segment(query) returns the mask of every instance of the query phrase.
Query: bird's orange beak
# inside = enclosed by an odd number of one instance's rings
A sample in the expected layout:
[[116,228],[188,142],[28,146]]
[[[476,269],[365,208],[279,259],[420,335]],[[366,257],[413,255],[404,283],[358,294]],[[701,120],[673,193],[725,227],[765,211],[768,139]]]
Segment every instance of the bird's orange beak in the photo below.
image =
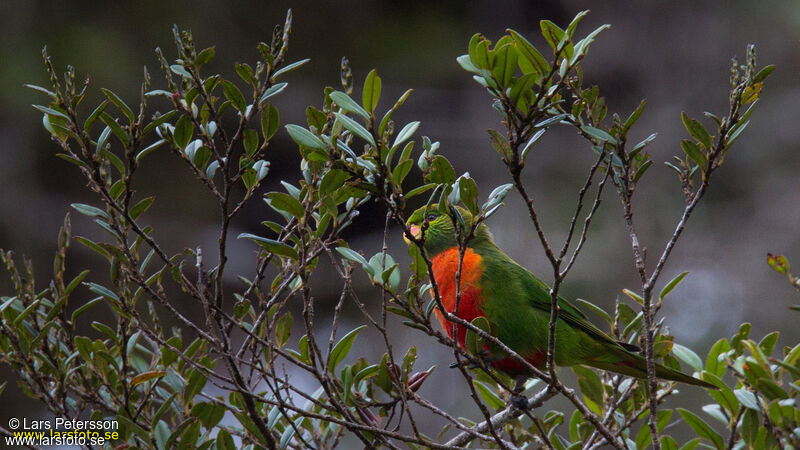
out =
[[[417,225],[413,225],[409,227],[409,231],[412,236],[416,238],[420,238],[421,234],[421,228]],[[404,233],[403,237],[406,243],[410,245],[411,243],[410,239]]]

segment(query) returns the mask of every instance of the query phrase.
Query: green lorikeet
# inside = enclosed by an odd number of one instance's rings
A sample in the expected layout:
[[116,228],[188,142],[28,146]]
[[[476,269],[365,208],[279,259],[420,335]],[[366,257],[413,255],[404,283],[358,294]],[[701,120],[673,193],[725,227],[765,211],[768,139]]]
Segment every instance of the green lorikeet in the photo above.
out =
[[[514,261],[496,246],[486,224],[480,224],[468,245],[462,262],[461,295],[457,315],[469,323],[479,316],[484,316],[490,326],[490,334],[538,368],[546,366],[551,299],[548,286]],[[636,346],[618,341],[593,325],[581,311],[563,298],[559,298],[560,311],[556,329],[555,361],[558,366],[585,365],[638,378],[647,378],[645,358],[639,354]],[[431,259],[433,273],[443,305],[448,312],[453,313],[456,305],[456,272],[460,263],[455,230],[450,216],[439,214],[437,204],[416,210],[407,221],[410,233],[418,238],[422,236],[425,250]],[[517,378],[518,388],[530,374],[520,362],[507,356],[498,346],[489,343],[486,348],[491,365]],[[675,370],[656,364],[656,377],[711,388],[715,386]],[[437,316],[446,333],[453,339],[453,325],[436,309]],[[465,348],[466,328],[457,326],[457,342]],[[468,227],[472,221],[472,215],[460,207],[459,211]]]

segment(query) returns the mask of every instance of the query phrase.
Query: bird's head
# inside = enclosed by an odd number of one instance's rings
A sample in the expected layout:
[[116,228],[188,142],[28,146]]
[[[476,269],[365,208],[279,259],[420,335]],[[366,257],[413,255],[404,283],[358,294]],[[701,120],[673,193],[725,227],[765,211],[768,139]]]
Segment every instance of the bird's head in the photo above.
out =
[[[411,234],[417,238],[423,238],[424,247],[429,254],[433,256],[443,251],[458,245],[455,227],[453,221],[449,215],[440,213],[437,203],[418,209],[410,216],[406,223]],[[467,246],[472,247],[482,242],[491,241],[491,237],[488,228],[485,224],[480,224],[477,228],[473,237],[469,242]],[[456,207],[465,223],[465,233],[471,228],[473,221],[473,215],[464,208]],[[407,236],[403,236],[407,243],[411,243]]]

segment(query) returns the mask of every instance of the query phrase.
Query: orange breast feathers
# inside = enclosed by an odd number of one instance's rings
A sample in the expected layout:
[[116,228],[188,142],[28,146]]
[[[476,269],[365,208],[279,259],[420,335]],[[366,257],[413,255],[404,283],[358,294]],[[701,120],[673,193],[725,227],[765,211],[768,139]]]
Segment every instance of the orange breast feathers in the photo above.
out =
[[[457,316],[468,322],[484,314],[480,308],[483,300],[479,282],[483,270],[481,256],[468,248],[465,252],[462,265],[460,285],[461,297],[458,306]],[[459,266],[459,253],[457,248],[452,248],[442,252],[433,258],[432,263],[433,273],[443,305],[448,312],[455,313],[457,297],[456,274]],[[451,339],[453,336],[453,323],[449,321],[436,309],[436,314],[443,328]],[[461,326],[457,326],[457,339],[461,347],[465,346],[466,329]]]

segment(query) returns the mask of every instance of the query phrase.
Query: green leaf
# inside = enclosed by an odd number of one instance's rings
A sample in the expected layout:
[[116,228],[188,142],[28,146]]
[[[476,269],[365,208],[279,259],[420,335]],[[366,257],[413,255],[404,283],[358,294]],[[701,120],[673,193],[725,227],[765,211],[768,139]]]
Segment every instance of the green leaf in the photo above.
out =
[[441,155],[436,155],[431,163],[429,175],[425,179],[426,182],[431,183],[441,183],[452,184],[455,180],[455,171],[447,158]]
[[327,151],[327,148],[322,140],[305,128],[292,124],[284,126],[289,134],[296,143],[308,147]]
[[684,444],[679,450],[693,450],[699,446],[703,439],[698,437],[691,440]]
[[471,381],[480,395],[490,408],[497,410],[501,409],[505,407],[505,403],[494,391],[494,390],[481,381],[475,379]]
[[580,127],[586,134],[595,139],[600,143],[607,142],[612,145],[617,145],[617,142],[615,138],[607,132],[601,129],[597,128],[588,125],[584,125]]
[[[149,134],[158,127],[170,120],[177,114],[177,110],[172,110],[160,115],[151,122],[147,124],[144,128],[142,132],[142,136],[145,136]],[[87,122],[88,125],[88,119]]]
[[345,111],[357,114],[365,119],[369,120],[371,116],[368,112],[349,96],[345,93],[340,91],[334,91],[329,96],[339,107]]
[[681,140],[681,146],[683,150],[692,161],[694,161],[704,172],[707,168],[707,161],[706,157],[697,145],[697,144],[692,141],[688,140]]
[[148,432],[143,428],[137,424],[128,417],[121,412],[121,413],[116,416],[117,419],[120,423],[121,427],[131,432],[141,439],[143,443],[144,442],[150,442],[150,436]]
[[767,335],[759,342],[759,346],[765,355],[769,356],[772,352],[777,342],[779,336],[779,332],[775,331]]
[[153,203],[155,198],[151,196],[144,199],[140,201],[130,209],[129,214],[131,218],[135,220],[141,214],[147,210]]
[[477,217],[478,211],[477,199],[478,195],[478,189],[474,180],[467,174],[466,174],[458,178],[459,195],[462,202],[473,215]]
[[224,95],[239,112],[244,113],[247,105],[244,97],[241,92],[236,85],[231,82],[227,80],[222,80]]
[[776,68],[774,65],[768,65],[761,69],[753,78],[753,83],[757,83],[761,82],[769,76]]
[[586,300],[578,298],[574,301],[580,304],[591,310],[603,318],[607,323],[612,324],[614,322],[610,315],[604,310],[598,306]]
[[351,261],[356,262],[362,265],[365,269],[369,268],[368,272],[372,273],[372,269],[370,265],[366,259],[362,255],[355,251],[349,248],[345,247],[337,247],[336,249],[342,256]]
[[642,113],[646,104],[646,100],[642,100],[637,108],[631,114],[626,120],[622,127],[622,131],[621,135],[625,136],[633,124],[638,120]]
[[369,72],[366,78],[363,89],[362,99],[362,103],[365,109],[372,115],[376,108],[381,94],[382,82],[375,69],[374,69]]
[[75,239],[80,243],[91,250],[99,254],[105,258],[110,261],[111,257],[109,253],[104,249],[94,242],[90,240],[76,235]]
[[110,137],[111,128],[107,126],[101,133],[97,140],[96,148],[96,152],[99,154],[101,151],[105,149],[109,135]]
[[398,108],[402,106],[412,91],[412,89],[407,89],[395,103],[391,109],[384,115],[380,123],[378,130],[378,134],[382,135],[393,114]]
[[413,189],[405,194],[403,198],[408,199],[426,192],[431,189],[437,187],[438,183],[428,183]]
[[74,203],[70,206],[82,214],[92,217],[97,217],[107,219],[109,218],[108,214],[104,211],[96,207],[84,204],[78,203]]
[[195,59],[195,63],[199,66],[205,65],[211,61],[215,55],[215,47],[212,46],[205,49],[198,53],[197,57]]
[[342,370],[341,377],[343,385],[343,403],[347,404],[350,396],[353,382],[352,366],[348,365]]
[[208,402],[198,402],[191,408],[191,414],[199,419],[203,426],[210,429],[217,425],[225,414],[225,408],[221,405]]
[[295,429],[299,429],[305,417],[300,415],[294,419],[294,427],[290,426],[287,426],[281,436],[279,444],[281,449],[286,448],[295,434],[296,433]]
[[103,300],[103,297],[97,297],[87,302],[83,305],[78,308],[72,313],[71,317],[71,321],[74,323],[77,319],[81,315],[89,309]]
[[505,137],[495,130],[489,128],[488,132],[490,136],[492,146],[503,159],[507,162],[511,162],[513,157],[513,151]]
[[173,132],[173,141],[178,148],[183,149],[187,146],[194,132],[194,125],[189,117],[184,115],[179,118],[175,125],[175,128]]
[[62,119],[69,120],[69,118],[66,114],[62,112],[52,108],[39,105],[32,105],[34,108],[46,114],[62,118]]
[[401,185],[403,181],[410,171],[413,166],[413,160],[407,159],[398,164],[394,169],[392,173],[392,179],[396,184]]
[[280,93],[288,86],[288,83],[282,82],[283,83],[278,83],[272,86],[265,90],[265,91],[262,95],[259,100],[259,105],[264,104],[262,103],[271,97]]
[[712,139],[707,131],[697,120],[689,118],[684,112],[681,112],[681,118],[685,127],[691,136],[701,143],[705,148],[710,149],[712,148]]
[[663,299],[678,285],[689,272],[685,271],[678,275],[666,284],[664,288],[660,291],[659,295],[659,299]]
[[752,410],[759,411],[760,409],[755,395],[751,392],[745,388],[741,388],[733,391],[734,394],[738,401],[744,406]]
[[411,137],[417,130],[420,124],[420,121],[414,121],[405,125],[397,135],[392,146],[394,148],[400,145]]
[[488,70],[490,68],[489,51],[488,49],[490,42],[481,36],[476,45],[470,47],[469,55],[471,61],[476,68]]
[[256,243],[265,250],[270,253],[291,258],[292,259],[299,259],[299,256],[296,250],[288,245],[279,241],[247,233],[242,233],[236,239],[243,239],[241,238],[249,239]]
[[[565,36],[565,32],[553,22],[549,20],[540,20],[540,26],[543,36],[548,43],[554,51],[558,48],[559,44]],[[567,54],[568,59],[571,55]]]
[[574,48],[574,54],[570,61],[570,65],[575,64],[579,58],[585,56],[588,51],[588,48],[598,34],[603,31],[610,28],[610,25],[604,24],[596,29],[590,33],[583,39],[576,44]]
[[578,13],[573,19],[568,26],[566,30],[567,35],[571,38],[573,37],[578,24],[584,17],[588,14],[589,10],[583,10]]
[[280,122],[280,117],[277,108],[270,103],[261,111],[261,126],[262,132],[265,142],[270,140],[278,130]]
[[590,369],[582,366],[575,366],[571,368],[578,378],[579,386],[584,396],[589,400],[598,405],[603,405],[603,385],[597,373]]
[[492,74],[500,86],[500,87],[504,89],[509,86],[517,67],[518,54],[514,46],[509,43],[494,51],[493,66]]
[[297,218],[302,218],[305,214],[305,210],[300,202],[290,195],[279,192],[272,192],[265,194],[265,196],[270,206],[274,209],[284,211]]
[[55,100],[57,97],[55,93],[45,88],[36,85],[30,84],[24,84],[23,86],[37,91],[45,94],[49,96],[53,99]]
[[245,153],[249,156],[252,157],[255,153],[258,147],[259,139],[257,131],[249,128],[244,130],[243,135],[243,145],[245,149]]
[[332,373],[334,372],[338,364],[347,356],[358,334],[368,326],[362,325],[352,330],[340,339],[333,348],[328,358],[327,369]]
[[476,74],[480,74],[481,70],[476,67],[472,62],[469,55],[462,55],[456,58],[457,63],[465,70],[472,73]]
[[[512,29],[507,29],[507,31],[512,37],[519,53],[523,58],[517,59],[521,69],[524,73],[530,73],[534,71],[540,75],[539,78],[540,79],[551,71],[548,63],[539,51],[524,37]],[[524,61],[528,61],[526,65]]]
[[284,67],[272,74],[271,80],[275,80],[281,76],[300,67],[311,60],[307,58],[302,60],[292,63]]
[[116,105],[129,120],[132,124],[135,120],[135,115],[131,109],[118,95],[111,91],[102,87],[101,90],[110,101]]
[[[483,338],[475,332],[468,328],[467,327],[465,338],[465,347],[472,355],[479,355],[482,350],[483,350],[484,344]],[[482,316],[478,316],[469,323],[489,334],[491,334],[491,327],[487,319]]]
[[288,312],[277,320],[276,327],[276,339],[279,346],[282,347],[286,344],[290,336],[291,328],[293,322],[293,318],[290,312]]
[[487,217],[492,213],[497,206],[501,204],[507,195],[509,191],[513,188],[513,184],[509,183],[497,187],[491,192],[487,201],[483,204],[481,208],[483,211],[487,211],[486,216]]
[[726,136],[725,143],[729,146],[733,144],[739,136],[744,130],[751,121],[747,121],[745,122],[741,122],[736,125],[731,130]]
[[[645,425],[641,427],[639,432],[636,437],[636,448],[644,449],[652,442],[652,437],[649,426]],[[664,428],[668,423],[672,415],[672,410],[659,410],[657,414],[657,428],[660,433]]]
[[155,379],[163,377],[168,373],[165,371],[151,371],[149,372],[141,373],[132,378],[129,383],[129,387],[134,387],[145,382]]
[[155,426],[152,430],[152,433],[156,443],[156,446],[159,450],[167,448],[167,443],[171,434],[171,431],[166,423],[162,420],[158,420]]
[[349,117],[341,113],[336,113],[336,120],[341,123],[342,126],[374,147],[376,146],[375,140],[369,132],[361,125]]
[[677,343],[673,343],[672,348],[672,352],[677,358],[686,363],[690,365],[694,370],[699,372],[703,370],[702,366],[702,361],[696,353],[690,349]]
[[220,428],[217,434],[216,439],[216,450],[238,450],[229,432],[225,428]]
[[145,156],[162,145],[167,141],[163,139],[157,141],[141,150],[136,156],[135,159],[137,163]]
[[325,195],[329,194],[342,186],[348,177],[348,174],[342,170],[338,169],[331,169],[325,174],[320,182],[319,189],[321,194]]
[[128,142],[129,136],[127,132],[117,123],[116,119],[107,114],[104,111],[100,116],[101,121],[111,128],[112,131],[119,140],[124,146]]
[[[530,93],[537,80],[537,74],[533,73],[529,73],[513,81],[513,84],[509,94],[509,97],[513,103],[517,105],[518,108],[522,107],[527,108],[527,105],[522,103],[521,101],[526,99],[525,94]],[[525,108],[523,111],[527,111]]]
[[192,79],[192,76],[182,65],[178,64],[174,64],[170,66],[170,70],[175,73],[184,78]]
[[726,367],[725,361],[720,361],[720,355],[725,354],[730,350],[730,346],[726,338],[722,338],[714,344],[709,352],[706,362],[706,370],[711,373],[712,373],[718,377],[721,377],[725,373]]
[[677,410],[682,417],[692,428],[698,435],[712,442],[717,449],[725,449],[725,444],[721,436],[717,433],[700,418],[688,410],[681,408],[677,408]]

